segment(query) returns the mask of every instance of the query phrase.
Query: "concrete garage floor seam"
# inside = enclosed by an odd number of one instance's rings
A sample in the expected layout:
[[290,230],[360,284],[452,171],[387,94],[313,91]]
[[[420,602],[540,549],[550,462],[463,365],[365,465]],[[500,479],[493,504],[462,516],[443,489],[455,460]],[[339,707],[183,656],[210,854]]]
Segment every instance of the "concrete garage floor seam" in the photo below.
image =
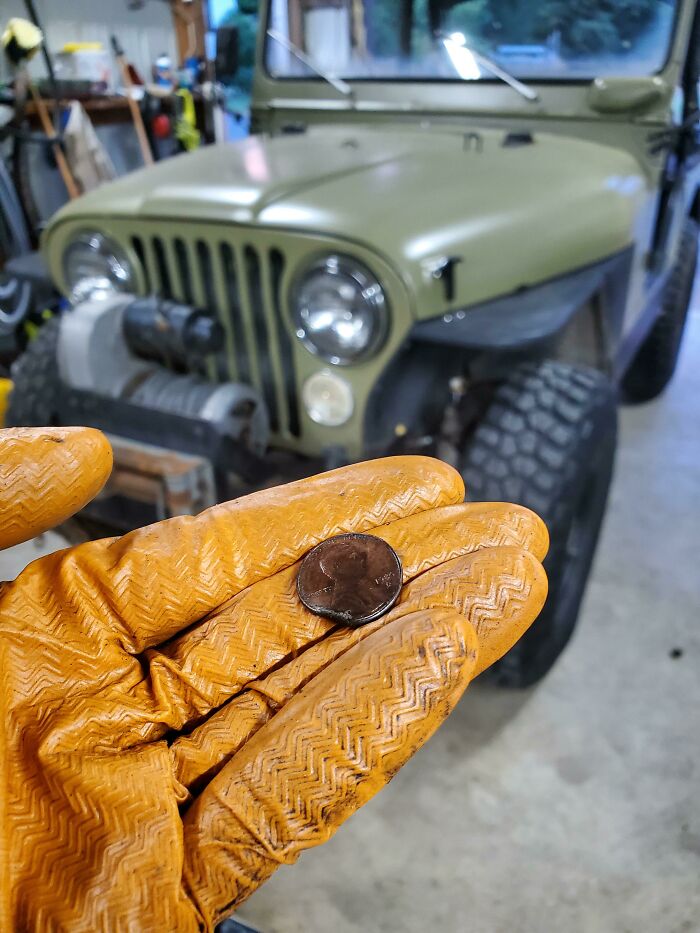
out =
[[[622,409],[620,446],[608,515],[578,630],[563,658],[542,684],[527,692],[500,691],[478,682],[470,689],[449,721],[376,799],[355,815],[327,846],[305,853],[296,866],[283,868],[242,907],[240,918],[267,933],[462,933],[693,933],[700,930],[700,577],[698,566],[700,511],[700,286],[695,298],[678,372],[666,393],[654,403]],[[0,555],[0,578],[10,579],[30,560],[63,544],[52,534]]]

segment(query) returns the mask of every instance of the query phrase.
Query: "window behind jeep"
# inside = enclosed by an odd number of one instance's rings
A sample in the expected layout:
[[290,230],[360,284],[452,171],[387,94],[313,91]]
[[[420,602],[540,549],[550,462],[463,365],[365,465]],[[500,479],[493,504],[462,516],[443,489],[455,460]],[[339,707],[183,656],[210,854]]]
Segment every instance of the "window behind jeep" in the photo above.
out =
[[[677,0],[512,0],[382,0],[272,0],[268,25],[305,52],[315,65],[336,77],[363,80],[371,79],[464,80],[464,68],[456,68],[439,34],[457,34],[466,45],[497,62],[510,73],[523,78],[578,79],[606,76],[647,75],[660,71],[668,55],[676,14]],[[310,68],[280,43],[268,38],[265,61],[270,74],[279,78],[318,78]],[[477,80],[491,76],[475,63],[468,79]]]

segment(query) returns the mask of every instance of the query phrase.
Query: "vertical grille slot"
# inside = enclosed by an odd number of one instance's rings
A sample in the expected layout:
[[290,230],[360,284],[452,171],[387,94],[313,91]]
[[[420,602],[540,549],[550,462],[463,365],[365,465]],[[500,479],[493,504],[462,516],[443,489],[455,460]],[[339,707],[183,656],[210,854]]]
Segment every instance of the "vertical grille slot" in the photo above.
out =
[[181,286],[181,300],[190,305],[195,304],[191,271],[187,247],[184,241],[180,238],[175,238],[174,245],[177,273],[179,277]]
[[284,267],[284,257],[278,249],[271,249],[269,256],[273,309],[282,367],[284,391],[287,402],[288,427],[291,434],[298,437],[300,432],[297,391],[295,379],[292,344],[282,308],[282,294],[281,290]]
[[145,290],[146,294],[150,293],[152,289],[151,284],[151,278],[144,245],[142,238],[134,235],[131,239],[131,245],[137,257],[143,273]]
[[167,300],[171,300],[173,296],[172,284],[167,262],[164,244],[160,237],[153,237],[152,244],[156,266],[156,288],[159,296]]
[[215,292],[214,277],[211,255],[208,244],[202,240],[198,240],[196,244],[196,251],[199,269],[199,273],[204,291],[205,297],[205,305],[208,310],[220,312]]
[[279,430],[279,422],[274,380],[271,363],[270,352],[270,343],[267,328],[261,276],[261,265],[258,253],[252,246],[246,246],[244,250],[244,261],[246,272],[250,309],[253,325],[263,395],[268,408],[271,428],[275,431]]
[[238,286],[238,280],[235,257],[232,248],[226,243],[222,243],[220,249],[221,261],[223,266],[230,317],[233,333],[234,350],[238,377],[242,382],[250,382],[251,376],[246,344]]
[[[217,297],[215,282],[215,276],[210,247],[206,241],[199,239],[195,245],[196,269],[195,274],[197,282],[199,295],[203,298],[205,308],[211,316],[221,322],[223,309]],[[216,354],[215,362],[216,376],[219,381],[224,381],[233,378],[226,350],[224,350]]]

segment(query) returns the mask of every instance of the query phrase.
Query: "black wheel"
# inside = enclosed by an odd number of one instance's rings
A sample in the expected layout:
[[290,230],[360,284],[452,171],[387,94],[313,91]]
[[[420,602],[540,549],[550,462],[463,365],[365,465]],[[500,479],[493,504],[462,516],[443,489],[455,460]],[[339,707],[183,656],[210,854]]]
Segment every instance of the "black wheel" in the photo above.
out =
[[492,668],[492,676],[503,686],[526,687],[536,682],[549,670],[569,640],[574,629],[600,531],[612,475],[616,443],[617,413],[614,389],[605,376],[593,370],[548,360],[517,367],[508,380],[499,386],[490,405],[466,446],[462,468],[469,500],[510,501],[529,507],[546,522],[550,535],[550,549],[544,565],[549,579],[549,596],[540,617],[508,654]]
[[698,226],[694,220],[688,219],[681,238],[679,253],[667,286],[660,315],[634,357],[622,381],[622,386],[625,398],[633,402],[644,402],[655,398],[666,388],[674,373],[677,363],[692,293],[697,264]]
[[6,425],[11,426],[50,426],[56,423],[56,414],[55,401],[60,390],[60,382],[57,357],[57,349],[59,330],[59,320],[54,318],[42,325],[36,336],[29,344],[26,350],[12,365],[13,388],[10,394],[6,416]]
[[34,288],[26,279],[7,269],[8,261],[27,255],[31,248],[29,233],[26,227],[22,207],[4,162],[0,159],[0,357],[5,364],[16,358],[24,345],[23,324],[35,308]]
[[[29,248],[38,248],[39,233],[42,225],[42,218],[34,196],[35,188],[31,180],[36,177],[32,170],[30,155],[30,146],[18,133],[14,137],[12,149],[11,169],[12,179],[18,196],[29,233],[31,241]],[[31,129],[29,122],[21,118],[15,124],[19,130],[29,134]]]

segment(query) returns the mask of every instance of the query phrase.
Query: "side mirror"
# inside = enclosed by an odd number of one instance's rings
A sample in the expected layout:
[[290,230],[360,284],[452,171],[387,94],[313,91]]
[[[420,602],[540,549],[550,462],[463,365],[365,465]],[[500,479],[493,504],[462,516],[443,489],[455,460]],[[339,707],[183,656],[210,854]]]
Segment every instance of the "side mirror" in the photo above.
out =
[[239,68],[239,37],[238,26],[222,26],[216,30],[216,47],[215,70],[216,79],[223,83],[229,83],[234,80]]

